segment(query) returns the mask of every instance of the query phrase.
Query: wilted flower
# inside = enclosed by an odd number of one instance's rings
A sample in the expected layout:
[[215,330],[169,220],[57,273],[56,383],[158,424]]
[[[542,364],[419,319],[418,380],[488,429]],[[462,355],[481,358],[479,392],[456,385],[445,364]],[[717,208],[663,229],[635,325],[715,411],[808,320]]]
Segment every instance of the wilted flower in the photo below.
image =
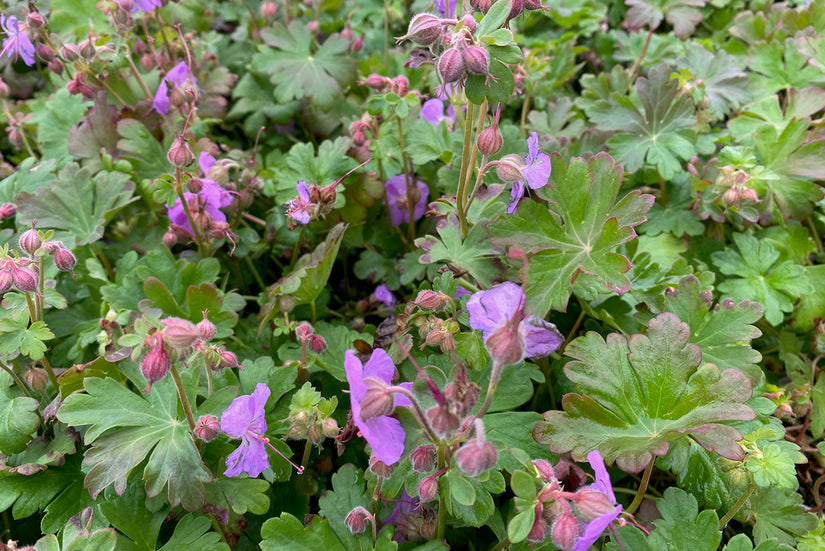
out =
[[[347,350],[345,358],[345,368],[350,390],[352,417],[361,434],[371,446],[375,457],[380,461],[388,465],[396,463],[404,452],[405,431],[398,420],[386,415],[379,416],[364,420],[361,415],[362,404],[368,388],[363,380],[371,376],[390,385],[394,371],[394,366],[388,354],[382,349],[375,349],[367,363],[363,366],[353,350]],[[395,406],[411,406],[409,399],[401,395],[395,395]],[[412,390],[412,383],[402,383],[400,386]]]
[[514,213],[518,203],[525,193],[525,185],[532,189],[537,189],[547,185],[551,172],[551,166],[550,157],[545,153],[539,151],[538,138],[537,132],[533,132],[527,141],[528,149],[528,154],[523,161],[518,155],[507,155],[500,160],[497,169],[497,173],[501,179],[513,182],[508,213]]
[[[391,178],[386,182],[385,187],[391,218],[391,222],[394,226],[398,226],[403,222],[410,222],[408,203],[410,199],[407,194],[406,175],[399,175]],[[417,180],[413,189],[413,194],[418,196],[412,198],[415,202],[414,215],[414,219],[417,220],[423,216],[425,212],[429,193],[427,185]]]
[[387,308],[391,309],[395,307],[396,301],[395,297],[388,287],[384,284],[379,284],[376,288],[374,292],[376,299],[382,302]]
[[[169,97],[169,84],[178,89],[183,90],[187,82],[192,86],[196,86],[197,82],[186,62],[180,62],[164,76],[159,85],[153,101],[153,107],[160,114],[165,115],[168,113],[170,104]],[[138,0],[135,7],[139,6],[146,11],[152,11],[153,7],[147,10],[144,6],[152,6],[155,1],[159,7],[160,3],[159,0]]]
[[[525,296],[520,287],[512,282],[505,282],[488,290],[475,293],[467,302],[467,309],[470,315],[469,324],[474,329],[481,330],[485,343],[493,356],[498,346],[492,346],[502,332],[509,328],[512,342],[507,343],[507,349],[515,348],[519,351],[515,355],[520,357],[516,362],[525,357],[536,359],[546,356],[558,349],[564,339],[553,324],[531,315],[525,318],[524,311]],[[508,361],[513,359],[508,357]]]
[[0,55],[4,54],[9,58],[16,61],[18,57],[21,57],[26,65],[30,66],[34,65],[34,55],[35,49],[33,44],[28,36],[25,32],[20,31],[18,21],[16,16],[10,16],[0,15],[0,25],[8,37],[4,39],[2,52],[0,50]]
[[311,200],[309,188],[304,180],[299,180],[296,188],[299,196],[291,200],[287,203],[287,207],[286,215],[291,218],[296,222],[300,224],[305,225],[310,222],[316,206]]

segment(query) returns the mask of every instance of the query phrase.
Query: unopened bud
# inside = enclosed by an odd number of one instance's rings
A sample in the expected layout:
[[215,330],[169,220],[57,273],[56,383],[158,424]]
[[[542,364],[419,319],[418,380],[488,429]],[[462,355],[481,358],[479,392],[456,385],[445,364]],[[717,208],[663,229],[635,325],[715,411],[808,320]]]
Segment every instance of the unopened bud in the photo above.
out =
[[237,357],[233,352],[226,350],[222,350],[219,355],[220,357],[220,362],[219,366],[222,368],[235,367],[240,367],[238,362]]
[[579,521],[571,512],[565,512],[558,516],[553,523],[551,531],[551,538],[554,544],[561,548],[564,551],[569,551],[573,549],[576,541],[581,535],[583,531]]
[[474,74],[485,75],[489,74],[489,63],[490,61],[489,54],[485,48],[473,45],[468,45],[461,51],[463,60],[467,71]]
[[435,445],[427,444],[415,448],[410,455],[413,471],[419,473],[424,473],[432,471],[435,468],[437,459],[437,450]]
[[361,83],[371,88],[379,91],[392,85],[392,81],[390,78],[380,75],[372,73]]
[[217,330],[216,326],[211,322],[207,318],[207,311],[202,311],[203,319],[195,327],[198,334],[203,341],[209,341],[215,337]]
[[367,141],[366,135],[363,131],[359,129],[353,134],[352,139],[354,145],[359,146],[364,145]]
[[525,358],[525,345],[524,338],[521,336],[517,327],[513,327],[508,323],[497,328],[490,334],[485,342],[485,346],[494,362],[504,365],[511,365],[519,362]]
[[323,435],[329,438],[333,438],[337,436],[340,432],[340,428],[338,424],[335,420],[331,418],[327,418],[323,423]]
[[475,477],[495,466],[497,461],[497,451],[495,445],[479,438],[475,438],[465,443],[456,453],[454,457],[458,463],[460,469],[469,476]]
[[302,341],[306,340],[314,333],[314,329],[310,324],[306,322],[301,322],[296,328],[296,336]]
[[317,423],[313,423],[309,428],[307,435],[307,437],[312,444],[316,445],[320,445],[324,438],[323,427]]
[[341,37],[348,41],[352,41],[354,37],[354,34],[350,26],[347,24],[344,28],[340,33]]
[[13,203],[5,203],[0,206],[0,220],[9,218],[15,216],[17,212],[16,207]]
[[94,43],[90,39],[86,39],[79,43],[78,46],[80,53],[83,57],[87,59],[91,59],[95,55],[96,51]]
[[433,501],[438,495],[439,486],[436,477],[434,475],[423,478],[419,483],[418,488],[418,497],[421,502],[426,502]]
[[43,392],[46,388],[48,380],[48,375],[44,368],[32,368],[34,367],[28,369],[24,376],[26,382],[29,387],[39,392]]
[[58,248],[54,254],[54,262],[59,271],[64,271],[71,272],[76,264],[77,260],[74,254],[66,248]]
[[369,461],[369,465],[370,471],[379,476],[386,478],[390,476],[393,472],[395,468],[394,465],[388,465],[383,462],[379,460],[372,454]]
[[188,190],[192,193],[200,193],[203,188],[203,183],[202,179],[198,178],[192,178],[187,182],[187,186]]
[[345,523],[347,527],[354,536],[365,532],[370,521],[370,513],[360,506],[350,511],[345,518]]
[[60,52],[62,58],[67,61],[72,62],[78,60],[81,56],[80,50],[77,45],[71,43],[67,43],[62,46]]
[[277,6],[275,2],[266,2],[260,5],[260,9],[262,17],[266,19],[272,19],[276,16],[277,12]]
[[440,18],[432,14],[426,13],[422,13],[414,16],[411,20],[409,25],[407,34],[397,40],[409,39],[421,46],[428,46],[434,44],[441,37],[443,30]]
[[511,154],[505,156],[498,161],[498,165],[496,167],[496,173],[501,180],[505,182],[514,182],[524,180],[521,169],[524,165],[522,160],[517,154]]
[[10,89],[9,87],[4,81],[0,80],[0,98],[6,98],[8,97],[10,93]]
[[724,192],[722,199],[723,203],[727,206],[731,206],[735,204],[739,201],[739,193],[735,189],[731,188]]
[[577,490],[575,500],[576,508],[585,521],[589,522],[599,517],[614,511],[616,506],[607,495],[592,487],[585,487]]
[[37,46],[36,51],[37,54],[40,59],[47,63],[55,59],[55,53],[53,49],[47,44],[42,43]]
[[492,125],[483,130],[477,137],[476,144],[479,151],[484,155],[493,155],[501,149],[503,145],[503,137],[497,125]]
[[292,296],[288,295],[282,295],[278,297],[278,305],[280,310],[285,313],[290,313],[293,309],[295,305],[295,302]]
[[447,435],[453,433],[460,425],[460,419],[453,413],[449,411],[446,407],[436,405],[429,408],[425,413],[433,429],[440,435]]
[[64,66],[62,62],[56,58],[48,62],[47,66],[50,71],[57,75],[62,75],[64,70]]
[[746,188],[741,194],[741,198],[743,202],[750,203],[759,203],[759,198],[758,193],[752,188]]
[[363,380],[366,390],[361,402],[361,408],[360,417],[365,421],[374,418],[391,414],[394,409],[394,396],[388,390],[388,384],[378,377],[365,377]]
[[12,269],[12,279],[15,286],[22,292],[33,292],[37,291],[38,283],[38,273],[36,269],[22,266],[17,266]]
[[172,248],[176,245],[178,240],[177,236],[175,232],[170,230],[165,233],[163,237],[163,242],[168,248]]
[[537,503],[535,507],[535,515],[534,522],[526,538],[527,541],[533,544],[538,544],[544,541],[548,532],[548,524],[543,520],[541,515],[542,511],[542,503]]
[[43,28],[47,23],[47,18],[40,13],[36,11],[31,11],[26,14],[26,22],[31,29],[36,30]]
[[440,311],[444,309],[448,303],[448,297],[442,293],[431,290],[421,290],[418,294],[414,302],[415,305],[422,309],[427,310]]
[[118,5],[123,11],[128,12],[132,12],[134,8],[134,0],[117,0]]
[[30,255],[34,255],[35,251],[40,248],[42,242],[39,237],[37,230],[36,230],[32,224],[32,228],[22,233],[18,242],[20,249],[24,251]]
[[363,38],[362,36],[358,36],[352,43],[351,50],[353,54],[360,52],[363,47]]
[[474,32],[477,27],[477,23],[475,19],[471,14],[468,13],[463,16],[462,22],[465,28],[467,28],[470,32]]
[[165,327],[163,331],[165,340],[171,347],[179,350],[183,350],[192,346],[199,337],[199,333],[194,324],[190,321],[174,317],[165,319],[161,322]]
[[524,9],[525,4],[525,0],[511,0],[511,10],[508,16],[508,20],[516,17],[522,13]]
[[309,337],[308,343],[308,348],[313,352],[317,354],[321,354],[327,349],[327,344],[325,340],[321,335],[314,334]]
[[185,139],[182,135],[177,135],[174,140],[168,152],[167,157],[172,164],[177,167],[189,166],[193,163],[195,159],[193,151]]
[[158,343],[149,350],[144,357],[141,363],[141,372],[147,380],[148,385],[144,392],[149,393],[151,385],[163,378],[169,372],[171,364],[170,358],[163,345],[163,340],[158,335],[157,339]]
[[463,62],[461,51],[455,47],[451,47],[442,53],[437,63],[437,68],[443,82],[447,84],[460,81],[464,76],[466,72],[464,61]]
[[210,415],[203,415],[198,420],[194,432],[197,437],[206,442],[213,440],[220,432],[220,424],[216,416]]
[[5,269],[0,270],[0,295],[10,290],[13,283],[13,280],[11,272]]
[[536,459],[531,461],[541,479],[545,482],[550,482],[555,479],[555,475],[553,467],[548,461],[541,459]]

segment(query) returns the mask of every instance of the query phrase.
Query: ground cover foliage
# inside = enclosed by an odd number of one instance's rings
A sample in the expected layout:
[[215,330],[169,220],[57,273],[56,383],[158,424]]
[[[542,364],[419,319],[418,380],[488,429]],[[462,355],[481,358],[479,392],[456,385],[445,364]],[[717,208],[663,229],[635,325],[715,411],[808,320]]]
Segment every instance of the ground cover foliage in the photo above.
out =
[[397,1],[40,0],[5,3],[2,19],[0,178],[0,543],[2,549],[245,550],[480,549],[810,551],[825,548],[822,497],[825,420],[825,210],[825,2],[755,0],[539,0]]

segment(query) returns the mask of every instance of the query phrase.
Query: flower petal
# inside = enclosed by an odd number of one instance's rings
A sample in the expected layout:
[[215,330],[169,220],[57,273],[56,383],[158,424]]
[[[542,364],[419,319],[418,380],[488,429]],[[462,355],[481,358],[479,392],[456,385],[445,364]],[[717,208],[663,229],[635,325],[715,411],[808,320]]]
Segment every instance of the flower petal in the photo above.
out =
[[523,307],[525,297],[520,287],[512,282],[505,282],[486,291],[480,291],[472,295],[466,304],[470,317],[469,323],[473,329],[482,330],[484,340],[500,325],[514,317]]
[[523,320],[522,325],[525,336],[525,349],[526,355],[532,359],[538,359],[549,355],[557,350],[565,340],[557,329],[555,325],[532,315]]
[[249,438],[244,438],[240,446],[226,458],[227,469],[223,474],[228,477],[233,477],[245,472],[252,478],[256,478],[270,466],[267,451],[265,445],[260,440]]

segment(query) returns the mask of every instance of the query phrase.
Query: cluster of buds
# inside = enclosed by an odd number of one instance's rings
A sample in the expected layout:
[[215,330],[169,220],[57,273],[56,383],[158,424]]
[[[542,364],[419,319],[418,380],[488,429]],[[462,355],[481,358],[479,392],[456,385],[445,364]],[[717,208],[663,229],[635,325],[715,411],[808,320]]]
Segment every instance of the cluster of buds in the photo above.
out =
[[71,95],[81,94],[85,98],[90,99],[94,97],[96,92],[95,88],[88,84],[83,73],[77,73],[74,79],[69,81],[67,84],[67,89]]
[[356,37],[352,29],[349,24],[348,20],[344,28],[340,33],[341,37],[350,42],[350,51],[352,55],[356,54],[362,50],[363,46],[363,36],[358,36]]
[[[409,81],[405,76],[400,75],[392,79],[391,78],[372,73],[360,83],[379,92],[386,93],[394,93],[401,97],[405,96],[411,92],[409,85]],[[419,94],[414,89],[412,93]]]
[[750,174],[744,170],[736,169],[728,165],[719,168],[720,172],[716,182],[716,189],[721,192],[721,201],[728,208],[752,204],[760,202],[758,194],[755,189],[748,186],[750,178]]
[[4,293],[10,290],[13,286],[22,292],[32,293],[37,291],[38,286],[39,272],[36,265],[31,259],[7,257],[0,262],[0,294]]
[[[352,140],[353,146],[349,154],[362,161],[370,158],[371,154],[369,147],[370,141],[366,134],[369,133],[376,136],[377,132],[373,125],[376,121],[370,114],[364,113],[359,120],[354,121],[350,123],[349,130]],[[384,77],[379,77],[379,79],[385,79],[391,82],[391,79]],[[367,81],[374,76],[379,75],[372,75]],[[373,82],[377,82],[375,78]]]
[[181,318],[171,317],[162,320],[161,323],[164,327],[161,331],[166,343],[175,350],[181,352],[186,352],[193,348],[203,351],[205,343],[211,340],[216,334],[217,330],[214,324],[207,319],[207,311],[202,312],[203,318],[199,323],[195,324],[190,321]]
[[[454,380],[446,385],[443,392],[438,388],[432,380],[427,381],[428,387],[436,403],[424,412],[428,422],[436,437],[450,439],[454,437],[462,426],[472,428],[475,417],[470,415],[479,400],[480,392],[478,385],[468,380],[467,369],[461,366],[455,370]],[[474,427],[483,431],[483,425]]]
[[337,200],[336,184],[321,187],[315,184],[307,184],[303,181],[299,181],[297,185],[298,197],[287,202],[286,215],[289,219],[286,226],[290,229],[294,229],[299,225],[305,225],[313,220],[326,215],[333,209]]
[[294,396],[289,408],[289,414],[286,420],[290,426],[286,438],[294,440],[303,440],[307,439],[316,446],[320,446],[325,438],[335,438],[339,436],[340,429],[336,420],[331,416],[337,404],[337,400],[320,399],[320,395],[310,403],[304,403]]
[[304,351],[307,349],[317,354],[321,354],[327,349],[327,344],[324,338],[320,335],[314,332],[314,328],[307,322],[302,322],[297,326],[295,331]]
[[419,336],[422,341],[420,348],[422,349],[427,346],[438,346],[445,353],[454,353],[456,346],[454,335],[460,331],[460,327],[456,321],[451,319],[445,320],[435,316],[428,316],[424,318],[416,318],[414,323],[418,326]]

